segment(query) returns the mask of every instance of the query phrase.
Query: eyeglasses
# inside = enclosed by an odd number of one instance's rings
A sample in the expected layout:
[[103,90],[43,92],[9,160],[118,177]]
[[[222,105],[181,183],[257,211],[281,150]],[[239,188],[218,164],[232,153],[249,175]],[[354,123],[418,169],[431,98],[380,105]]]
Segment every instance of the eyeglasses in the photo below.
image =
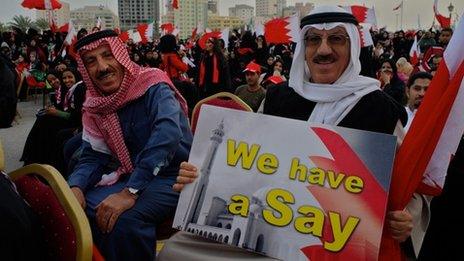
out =
[[[328,35],[326,39],[328,44],[331,46],[344,46],[349,38],[349,36],[341,34],[331,34],[333,35]],[[305,40],[306,46],[317,47],[321,44],[323,39],[321,35],[311,34],[310,34],[306,36]]]

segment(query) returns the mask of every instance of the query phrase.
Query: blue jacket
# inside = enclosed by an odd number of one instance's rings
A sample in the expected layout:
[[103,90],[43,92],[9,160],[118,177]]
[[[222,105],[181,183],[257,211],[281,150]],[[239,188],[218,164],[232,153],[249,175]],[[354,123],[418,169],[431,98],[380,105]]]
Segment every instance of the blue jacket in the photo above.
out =
[[[130,154],[134,169],[125,186],[141,190],[150,182],[155,175],[166,176],[174,176],[178,174],[179,166],[182,161],[187,161],[193,137],[187,119],[169,86],[164,83],[160,83],[149,88],[143,96],[117,111],[125,142]],[[76,186],[85,191],[93,187],[100,181],[103,174],[108,174],[117,169],[120,163],[110,164],[115,161],[115,156],[102,153],[93,150],[88,142],[83,141],[83,149],[81,157],[75,169],[68,179],[68,183],[71,187]]]

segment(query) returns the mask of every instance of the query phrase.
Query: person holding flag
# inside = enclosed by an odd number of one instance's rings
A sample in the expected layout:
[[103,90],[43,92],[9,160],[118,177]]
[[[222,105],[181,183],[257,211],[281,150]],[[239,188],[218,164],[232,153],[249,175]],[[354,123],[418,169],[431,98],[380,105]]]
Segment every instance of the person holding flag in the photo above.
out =
[[[407,122],[407,115],[405,109],[380,90],[380,84],[377,80],[361,76],[361,64],[359,59],[361,44],[358,28],[358,22],[352,14],[340,7],[327,5],[317,7],[301,20],[301,29],[293,60],[288,83],[273,86],[268,89],[264,102],[263,113],[271,115],[307,121],[313,123],[320,123],[389,134],[397,134]],[[243,250],[239,250],[226,245],[218,245],[204,240],[199,237],[180,232],[167,242],[159,256],[159,260],[226,260],[244,258],[260,260],[273,260]],[[385,225],[388,236],[395,242],[404,242],[410,235],[413,228],[413,217],[404,207],[387,213]],[[177,183],[173,188],[178,191],[182,190],[185,185],[192,182],[197,176],[197,168],[185,161],[181,166]],[[350,252],[340,260],[351,258],[355,260],[360,253]],[[195,251],[182,251],[188,247],[195,241]],[[316,257],[309,252],[304,252],[311,261]],[[326,261],[331,257],[327,252]]]

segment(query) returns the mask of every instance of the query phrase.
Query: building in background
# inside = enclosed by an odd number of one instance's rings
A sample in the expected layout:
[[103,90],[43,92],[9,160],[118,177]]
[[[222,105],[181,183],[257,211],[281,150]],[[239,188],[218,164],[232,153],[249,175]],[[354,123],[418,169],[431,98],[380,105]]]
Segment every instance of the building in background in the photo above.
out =
[[276,3],[276,14],[279,18],[280,17],[283,15],[283,11],[284,9],[287,5],[287,1],[285,0],[277,0]]
[[208,12],[212,14],[213,15],[219,15],[219,0],[208,0]]
[[254,7],[247,5],[241,4],[239,5],[235,5],[235,7],[233,7],[229,8],[229,16],[232,17],[237,17],[239,18],[246,23],[247,23],[251,20],[254,15]]
[[161,24],[170,23],[174,24],[174,10],[171,5],[170,5],[166,7],[166,13],[161,16]]
[[145,23],[150,23],[155,22],[155,31],[157,31],[159,27],[160,7],[160,2],[165,2],[160,0],[118,0],[118,11],[121,30],[125,30],[132,29],[136,28],[138,24]]
[[208,0],[179,0],[179,9],[174,10],[174,24],[176,28],[180,30],[180,38],[183,39],[190,37],[193,29],[199,25],[204,28],[208,27],[207,26],[208,16]]
[[295,8],[298,13],[300,17],[303,17],[309,14],[314,8],[314,3],[295,3]]
[[78,30],[82,28],[86,28],[86,29],[90,30],[96,25],[98,17],[102,20],[101,29],[110,29],[119,28],[119,20],[116,14],[113,13],[108,7],[102,6],[84,6],[86,7],[76,9],[71,11],[71,18],[73,21],[73,23]]
[[289,6],[285,8],[284,7],[282,15],[283,17],[287,17],[292,15],[296,13],[297,13],[297,11],[295,7],[296,6]]
[[242,27],[245,23],[243,20],[238,17],[226,16],[209,16],[208,18],[208,22],[207,27],[213,30],[220,30],[226,28],[238,28]]
[[[57,10],[53,10],[53,17],[54,21],[57,26],[61,26],[69,22],[69,21],[71,17],[70,12],[70,7],[69,3],[61,1],[62,6],[61,8]],[[44,19],[48,21],[49,21],[49,17],[51,12],[50,10],[36,10],[36,19]]]
[[298,13],[299,17],[301,18],[307,15],[311,11],[313,10],[314,6],[314,4],[312,3],[304,3],[298,2],[294,4],[296,5],[294,6],[290,6],[283,9],[283,15],[284,17],[294,15],[292,14]]
[[286,7],[286,0],[256,0],[256,16],[271,18],[277,16],[279,17],[282,16],[283,9]]

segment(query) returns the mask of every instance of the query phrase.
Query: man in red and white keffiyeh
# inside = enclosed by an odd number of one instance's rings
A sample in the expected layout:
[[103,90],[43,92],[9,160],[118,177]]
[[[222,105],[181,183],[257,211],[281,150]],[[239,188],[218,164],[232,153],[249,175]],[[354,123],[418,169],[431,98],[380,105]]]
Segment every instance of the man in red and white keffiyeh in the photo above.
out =
[[187,159],[192,139],[187,117],[188,113],[186,102],[163,71],[150,68],[142,68],[130,60],[125,46],[114,31],[106,30],[88,35],[77,42],[75,48],[78,54],[78,65],[87,89],[86,100],[83,107],[83,137],[82,154],[76,167],[68,180],[73,192],[89,217],[95,242],[107,260],[153,260],[156,241],[156,225],[174,212],[179,194],[172,192],[171,188],[175,181],[180,162]]

